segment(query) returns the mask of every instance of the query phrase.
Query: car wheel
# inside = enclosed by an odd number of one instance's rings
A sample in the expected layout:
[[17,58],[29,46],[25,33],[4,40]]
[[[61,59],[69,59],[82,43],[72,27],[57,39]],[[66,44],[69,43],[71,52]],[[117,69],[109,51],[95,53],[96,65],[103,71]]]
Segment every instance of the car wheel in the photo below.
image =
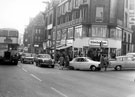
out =
[[118,65],[115,67],[115,70],[120,71],[122,68],[122,66]]
[[96,71],[96,66],[92,66],[89,68],[93,71]]

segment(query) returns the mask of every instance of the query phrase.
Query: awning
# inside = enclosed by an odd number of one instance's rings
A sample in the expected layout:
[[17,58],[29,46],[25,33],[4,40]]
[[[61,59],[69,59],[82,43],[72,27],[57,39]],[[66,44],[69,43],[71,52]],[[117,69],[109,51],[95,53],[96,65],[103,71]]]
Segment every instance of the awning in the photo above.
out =
[[56,50],[60,50],[65,49],[70,47],[72,46],[61,46],[63,47],[56,48]]

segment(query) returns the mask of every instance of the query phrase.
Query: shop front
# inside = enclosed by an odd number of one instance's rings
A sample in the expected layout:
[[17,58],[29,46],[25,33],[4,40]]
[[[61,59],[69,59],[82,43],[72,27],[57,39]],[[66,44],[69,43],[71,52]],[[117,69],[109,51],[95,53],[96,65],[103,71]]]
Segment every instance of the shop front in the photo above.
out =
[[[108,55],[109,57],[114,58],[119,55],[122,55],[120,54],[121,50],[121,40],[117,40],[108,38],[94,38],[90,37],[92,38],[88,38],[76,39],[74,42],[74,46],[73,44],[74,50],[74,57],[79,56],[83,56],[92,58],[92,59],[97,61],[100,60],[100,55],[101,53],[104,54]],[[102,42],[102,46],[101,44]]]

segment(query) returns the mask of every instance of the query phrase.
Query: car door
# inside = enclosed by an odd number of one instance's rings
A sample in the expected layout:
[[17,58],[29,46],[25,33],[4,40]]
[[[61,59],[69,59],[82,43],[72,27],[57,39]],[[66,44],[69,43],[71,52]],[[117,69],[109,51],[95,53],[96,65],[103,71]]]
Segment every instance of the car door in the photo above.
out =
[[109,62],[111,63],[110,67],[114,68],[118,65],[121,65],[122,66],[124,62],[123,63],[123,58],[121,57],[117,57],[116,60],[112,61]]
[[126,66],[126,68],[135,68],[135,60],[131,57],[127,57]]
[[128,68],[129,66],[129,62],[128,57],[124,56],[126,57],[123,57],[123,62],[122,67],[124,68]]
[[87,60],[85,59],[87,58],[80,58],[80,62],[79,67],[81,69],[89,69],[90,68]]
[[79,69],[79,65],[81,60],[80,58],[76,58],[72,63],[72,65],[75,69]]

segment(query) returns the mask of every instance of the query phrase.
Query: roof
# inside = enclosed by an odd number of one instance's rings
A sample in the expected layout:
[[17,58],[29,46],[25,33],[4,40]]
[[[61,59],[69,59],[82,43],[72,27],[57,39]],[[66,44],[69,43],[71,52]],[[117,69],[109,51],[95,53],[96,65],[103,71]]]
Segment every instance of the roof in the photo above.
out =
[[0,28],[0,30],[8,30],[19,31],[17,29],[13,28]]

